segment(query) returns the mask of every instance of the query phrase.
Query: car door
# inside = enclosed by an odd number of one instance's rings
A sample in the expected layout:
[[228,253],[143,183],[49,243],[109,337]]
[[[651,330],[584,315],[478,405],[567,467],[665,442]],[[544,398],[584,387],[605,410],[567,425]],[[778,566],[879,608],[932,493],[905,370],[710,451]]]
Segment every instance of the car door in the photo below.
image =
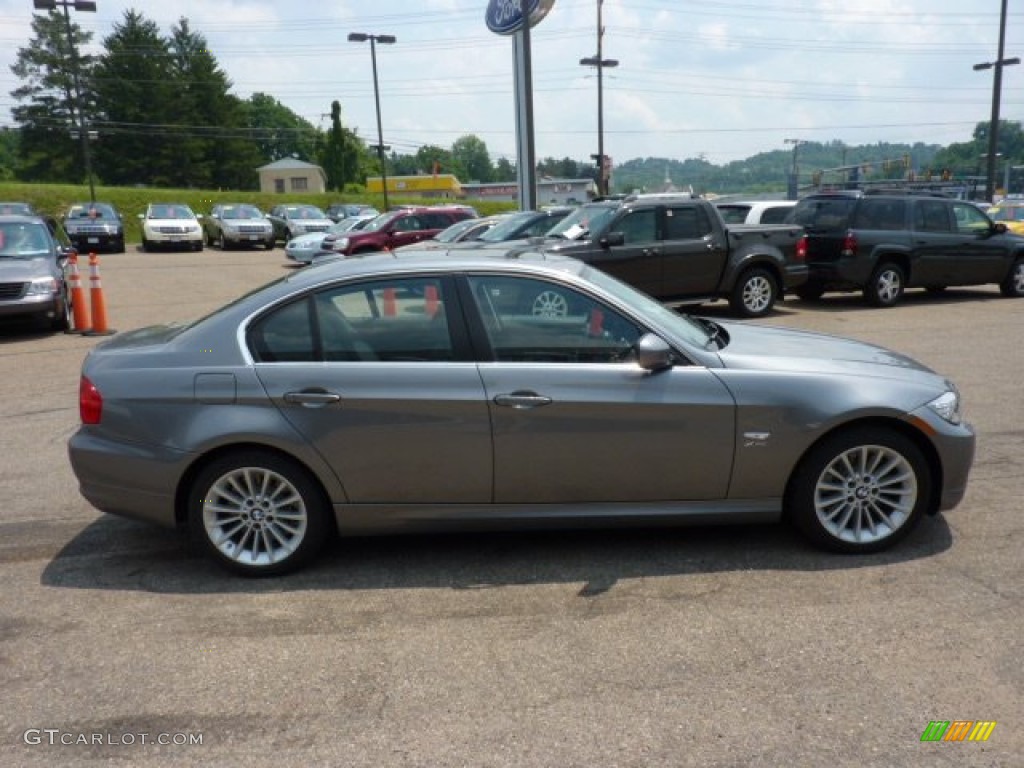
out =
[[486,503],[492,496],[491,428],[482,385],[474,362],[468,356],[462,318],[449,300],[449,283],[438,278],[404,277],[335,286],[286,304],[254,322],[247,334],[257,373],[269,395],[286,419],[334,468],[351,503]]
[[1005,277],[1009,268],[1009,248],[1005,238],[994,235],[991,220],[973,204],[966,202],[952,202],[951,206],[957,234],[963,240],[957,256],[944,265],[948,285],[994,283],[1001,282]]
[[[682,364],[654,375],[642,369],[632,359],[633,346],[645,329],[619,312],[577,290],[556,282],[517,276],[480,274],[467,277],[464,303],[476,310],[473,325],[485,358],[479,366],[493,427],[495,503],[502,504],[546,503],[587,504],[719,499],[726,497],[733,460],[735,408],[733,398],[719,380],[702,366]],[[565,315],[534,315],[528,298],[545,291],[564,294],[570,311]],[[587,507],[587,514],[601,514],[599,509]]]
[[914,202],[913,218],[912,265],[908,284],[918,286],[948,286],[951,273],[956,271],[955,263],[966,244],[966,238],[955,230],[950,208],[947,201],[939,199],[921,199]]
[[664,211],[662,248],[664,265],[663,270],[664,287],[663,292],[664,297],[703,296],[712,295],[717,292],[728,255],[728,244],[718,235],[703,205],[693,202],[681,202],[668,205]]
[[[612,221],[604,233],[604,237],[622,236],[621,244],[602,245],[598,242],[594,243],[594,251],[588,254],[587,262],[652,296],[660,296],[662,288],[662,251],[658,237],[657,208],[652,205],[640,208],[625,210]],[[566,253],[573,254],[569,248]]]
[[423,217],[417,214],[409,214],[396,219],[391,223],[388,235],[390,243],[389,248],[395,248],[416,243],[429,238],[434,233],[427,230],[426,223]]

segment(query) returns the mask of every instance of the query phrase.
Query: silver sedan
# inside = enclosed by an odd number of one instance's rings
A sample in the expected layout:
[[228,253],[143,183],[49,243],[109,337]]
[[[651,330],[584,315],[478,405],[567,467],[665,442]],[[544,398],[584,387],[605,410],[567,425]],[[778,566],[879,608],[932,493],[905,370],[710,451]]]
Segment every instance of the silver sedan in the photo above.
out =
[[520,249],[495,257],[495,251],[405,252],[326,261],[280,279],[187,326],[157,326],[120,334],[94,348],[83,364],[80,391],[81,426],[69,442],[70,459],[84,496],[100,510],[169,526],[190,527],[214,559],[244,575],[284,573],[309,561],[329,536],[433,529],[773,521],[787,518],[816,546],[857,554],[882,550],[906,536],[922,516],[953,508],[964,496],[976,438],[961,418],[959,393],[949,380],[896,352],[846,339],[743,323],[720,323],[680,314],[581,262]]

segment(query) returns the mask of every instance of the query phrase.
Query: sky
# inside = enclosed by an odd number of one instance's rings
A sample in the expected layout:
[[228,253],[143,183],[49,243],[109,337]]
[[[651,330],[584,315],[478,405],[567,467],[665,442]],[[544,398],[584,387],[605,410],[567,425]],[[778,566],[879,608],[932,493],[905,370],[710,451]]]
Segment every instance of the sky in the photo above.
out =
[[[993,71],[973,71],[973,65],[998,59],[1000,0],[603,0],[602,56],[620,63],[603,69],[604,148],[615,164],[638,157],[701,158],[719,165],[768,151],[791,148],[794,140],[864,144],[886,142],[946,144],[970,140],[976,123],[991,119]],[[347,42],[349,32],[395,35],[396,44],[376,46],[384,142],[403,155],[428,144],[446,147],[468,133],[483,139],[494,160],[516,158],[513,39],[490,33],[484,21],[487,0],[97,0],[97,13],[72,13],[77,24],[94,33],[93,53],[131,7],[157,23],[165,35],[181,16],[204,35],[239,97],[266,92],[315,125],[328,128],[331,101],[341,102],[343,123],[374,144],[377,131],[369,44]],[[599,0],[555,0],[552,11],[531,31],[535,156],[585,160],[597,153],[598,91],[595,70],[578,62],[597,53]],[[18,49],[29,41],[32,0],[0,0],[0,126],[11,125],[12,90],[20,84],[10,70]],[[1000,116],[1007,120],[1024,121],[1024,65],[1004,67]],[[1019,0],[1010,3],[1004,57],[1024,56],[1024,11]]]

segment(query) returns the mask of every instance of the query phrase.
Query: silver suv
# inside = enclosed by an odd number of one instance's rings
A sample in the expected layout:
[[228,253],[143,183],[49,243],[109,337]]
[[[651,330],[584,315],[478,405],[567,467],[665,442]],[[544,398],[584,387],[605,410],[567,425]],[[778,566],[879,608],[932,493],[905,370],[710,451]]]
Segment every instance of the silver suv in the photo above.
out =
[[62,230],[58,227],[52,232],[44,220],[35,216],[0,216],[0,318],[23,317],[33,318],[40,326],[59,331],[70,329],[71,310],[64,270],[71,248]]

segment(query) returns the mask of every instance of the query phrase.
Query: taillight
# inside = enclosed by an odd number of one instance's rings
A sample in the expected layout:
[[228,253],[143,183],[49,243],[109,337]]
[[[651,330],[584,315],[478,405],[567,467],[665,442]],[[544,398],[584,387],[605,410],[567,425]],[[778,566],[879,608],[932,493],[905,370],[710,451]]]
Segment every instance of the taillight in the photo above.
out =
[[797,242],[795,253],[795,259],[800,262],[806,261],[808,254],[809,243],[808,236],[804,233]]
[[83,374],[80,379],[79,397],[80,411],[80,418],[83,424],[99,424],[101,420],[103,400],[97,387]]
[[848,232],[844,238],[841,250],[841,256],[855,256],[857,249],[857,241],[855,236],[852,232]]

